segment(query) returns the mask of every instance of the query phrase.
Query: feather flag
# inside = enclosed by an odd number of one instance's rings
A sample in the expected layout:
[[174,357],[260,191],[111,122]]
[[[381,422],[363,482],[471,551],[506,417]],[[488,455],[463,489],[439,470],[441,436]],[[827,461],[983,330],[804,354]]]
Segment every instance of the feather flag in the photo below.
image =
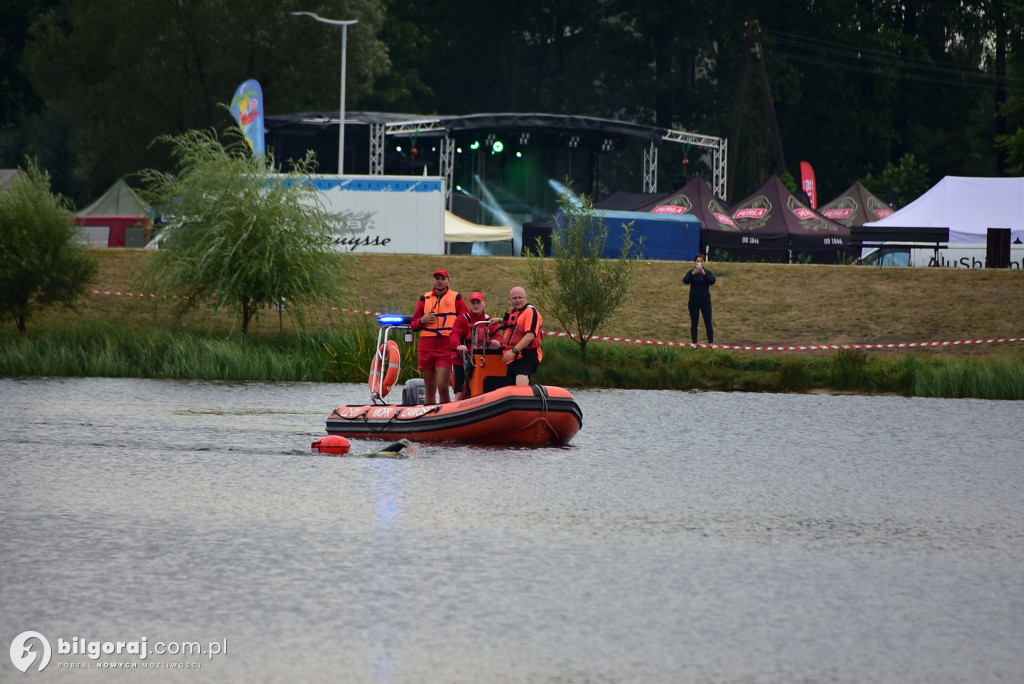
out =
[[810,163],[806,161],[800,161],[801,179],[801,187],[808,197],[810,201],[810,208],[816,211],[818,204],[815,173]]
[[249,79],[241,84],[236,90],[231,103],[231,110],[236,120],[239,124],[250,147],[257,156],[263,156],[265,152],[264,129],[264,113],[262,89],[257,80]]

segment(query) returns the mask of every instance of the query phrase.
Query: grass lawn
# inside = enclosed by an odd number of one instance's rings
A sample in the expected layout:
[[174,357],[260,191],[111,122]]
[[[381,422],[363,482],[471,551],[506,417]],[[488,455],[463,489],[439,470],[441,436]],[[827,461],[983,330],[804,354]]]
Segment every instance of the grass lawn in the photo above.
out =
[[[1024,273],[1014,270],[718,263],[708,262],[719,281],[712,289],[716,335],[718,344],[765,346],[869,344],[959,341],[996,338],[1024,337]],[[524,259],[511,257],[441,256],[354,254],[350,268],[352,297],[336,304],[339,309],[412,312],[418,297],[432,287],[431,272],[442,265],[452,273],[451,286],[465,295],[480,289],[487,295],[487,313],[500,316],[506,309],[509,288],[524,283]],[[629,304],[608,320],[598,335],[660,341],[689,342],[687,291],[681,280],[688,263],[657,261],[639,262]],[[91,294],[82,301],[77,314],[58,309],[44,310],[29,320],[29,326],[57,324],[69,316],[119,319],[135,326],[170,319],[170,308],[164,300]],[[134,249],[90,249],[101,265],[94,290],[140,293],[140,276],[152,252]],[[933,348],[922,353],[980,356],[1020,351],[1022,342]],[[277,311],[262,311],[253,324],[254,333],[298,329],[297,321],[287,311],[280,321]],[[310,312],[310,319],[315,326],[342,326],[359,314]],[[564,330],[558,321],[547,315],[545,329]],[[224,315],[221,323],[231,325],[235,318]]]

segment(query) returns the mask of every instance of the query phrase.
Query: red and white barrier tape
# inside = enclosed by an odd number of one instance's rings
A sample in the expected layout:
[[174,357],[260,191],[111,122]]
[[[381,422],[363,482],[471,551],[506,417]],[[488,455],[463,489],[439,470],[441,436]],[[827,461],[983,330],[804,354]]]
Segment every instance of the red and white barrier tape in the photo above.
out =
[[[676,342],[600,336],[594,335],[590,340],[612,341],[643,344],[732,350],[753,351],[802,351],[856,349],[891,349],[925,347],[958,346],[977,344],[1016,342],[1024,342],[1024,337],[947,341],[898,343],[860,344],[832,345],[777,345],[771,346],[749,345],[732,345]],[[573,337],[570,333],[545,331],[545,336],[560,336]]]
[[186,299],[189,297],[180,297],[176,295],[163,295],[140,293],[129,292],[111,291],[91,290],[91,294],[126,296],[130,297],[149,298],[159,298]]
[[[747,351],[805,351],[859,349],[896,349],[930,347],[961,346],[983,344],[1024,342],[1024,337],[925,342],[830,345],[729,345],[700,343],[696,344],[681,342],[639,339],[620,337],[599,336],[594,335],[589,340],[620,342],[661,346],[702,348]],[[91,290],[92,294],[113,295],[146,298],[182,298],[175,295],[163,295],[126,292]],[[376,316],[383,314],[374,311],[331,307],[331,311]],[[575,337],[571,333],[544,330],[544,336]]]

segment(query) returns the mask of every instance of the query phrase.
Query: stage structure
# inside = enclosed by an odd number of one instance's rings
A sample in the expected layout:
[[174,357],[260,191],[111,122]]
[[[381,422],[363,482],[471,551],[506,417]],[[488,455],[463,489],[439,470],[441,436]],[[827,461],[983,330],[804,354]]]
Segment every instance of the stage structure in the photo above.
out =
[[[726,139],[683,131],[590,117],[544,114],[501,113],[454,116],[432,116],[366,112],[346,112],[344,174],[387,175],[425,175],[445,178],[445,208],[463,214],[454,198],[470,194],[484,204],[502,204],[506,214],[523,222],[553,213],[540,196],[550,192],[549,181],[569,179],[577,191],[593,195],[598,185],[602,155],[639,153],[641,192],[657,193],[659,147],[666,143],[698,148],[711,175],[710,186],[719,197],[726,195],[728,143]],[[325,112],[266,117],[268,147],[274,150],[275,159],[287,170],[289,159],[301,158],[309,148],[316,152],[322,174],[337,170],[338,113]],[[510,189],[509,196],[488,198],[488,181],[498,175],[498,186]]]

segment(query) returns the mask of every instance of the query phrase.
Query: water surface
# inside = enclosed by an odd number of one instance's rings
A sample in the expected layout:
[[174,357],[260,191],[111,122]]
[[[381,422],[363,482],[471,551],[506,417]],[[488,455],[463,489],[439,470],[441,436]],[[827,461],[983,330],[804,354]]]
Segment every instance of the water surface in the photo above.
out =
[[[227,652],[213,657],[149,656],[147,662],[193,667],[156,673],[99,669],[100,664],[140,662],[129,657],[57,654],[44,673],[49,679],[104,682],[143,678],[153,681],[536,682],[1024,682],[1024,468],[1021,457],[1023,403],[879,397],[592,390],[576,392],[585,425],[570,447],[541,449],[424,445],[408,460],[313,456],[309,449],[332,407],[367,399],[363,385],[181,382],[116,379],[0,379],[0,521],[0,652],[26,629],[56,641],[224,642]],[[0,679],[26,678],[2,655]],[[355,441],[354,452],[378,444]]]

